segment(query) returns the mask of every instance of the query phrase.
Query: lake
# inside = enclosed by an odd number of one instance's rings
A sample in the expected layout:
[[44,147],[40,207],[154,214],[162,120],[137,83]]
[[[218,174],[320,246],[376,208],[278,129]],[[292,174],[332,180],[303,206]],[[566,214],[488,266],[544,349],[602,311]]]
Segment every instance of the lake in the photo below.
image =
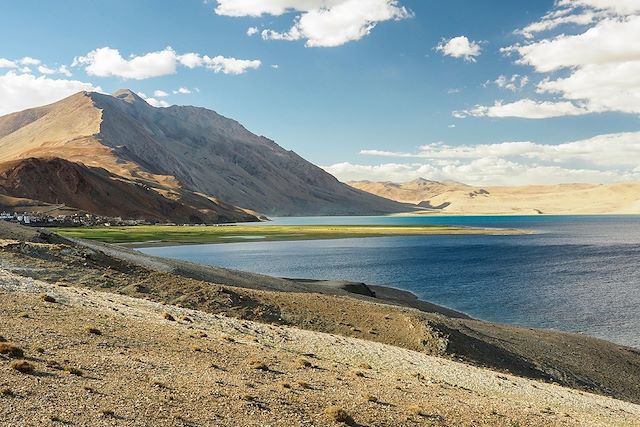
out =
[[640,348],[640,216],[429,216],[425,217],[330,217],[276,218],[271,224],[432,224],[519,228],[536,231],[536,234],[501,236],[466,235],[444,236],[407,236],[309,241],[270,242],[251,241],[240,243],[146,248],[140,250],[148,254],[284,277],[352,280],[410,290],[423,299],[464,312],[475,318],[496,322],[577,332]]

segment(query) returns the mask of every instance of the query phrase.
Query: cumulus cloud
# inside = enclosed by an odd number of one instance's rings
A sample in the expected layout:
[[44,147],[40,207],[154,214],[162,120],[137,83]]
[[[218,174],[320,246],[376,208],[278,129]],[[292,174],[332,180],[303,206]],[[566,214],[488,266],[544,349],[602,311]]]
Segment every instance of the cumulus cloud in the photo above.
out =
[[259,31],[257,27],[249,27],[246,32],[247,36],[251,36],[250,37],[258,33]]
[[588,109],[575,105],[571,102],[565,101],[553,102],[555,101],[537,101],[529,99],[522,99],[508,104],[501,101],[497,101],[491,106],[486,106],[478,105],[470,110],[453,111],[452,115],[457,118],[463,118],[471,116],[475,117],[512,118],[543,119],[565,116],[571,116],[582,115],[590,113]]
[[197,53],[189,53],[179,56],[172,48],[168,47],[160,51],[152,52],[137,56],[133,55],[125,59],[116,48],[104,47],[93,50],[84,56],[76,57],[73,62],[72,66],[83,66],[88,75],[103,77],[116,77],[127,79],[139,80],[168,75],[175,74],[179,64],[188,68],[205,67],[217,73],[232,74],[241,74],[250,69],[258,69],[262,63],[258,60],[247,60],[217,56],[212,58],[206,55],[201,55]]
[[12,70],[0,76],[0,115],[22,110],[51,103],[81,91],[97,91],[102,92],[101,88],[88,83],[75,80],[61,79],[52,78],[46,75],[42,75],[37,77],[31,74],[21,74]]
[[474,41],[470,41],[466,36],[459,36],[447,40],[443,40],[435,49],[444,55],[456,58],[462,58],[466,61],[475,62],[477,57],[480,56],[482,50],[480,44]]
[[[308,47],[333,47],[342,45],[349,42],[359,40],[371,33],[378,23],[392,20],[397,21],[409,18],[413,16],[412,12],[400,4],[398,0],[254,0],[250,1],[242,0],[217,0],[218,5],[215,10],[217,14],[221,15],[239,17],[243,16],[258,17],[265,15],[278,16],[288,13],[296,13],[292,26],[284,31],[266,29],[261,32],[261,37],[266,40],[284,40],[288,41],[305,40]],[[257,27],[251,27],[246,34],[252,35],[257,33]]]
[[592,138],[552,145],[523,141],[470,145],[449,145],[441,142],[423,145],[414,153],[373,150],[362,150],[361,155],[411,160],[407,162],[396,161],[374,165],[361,165],[341,162],[324,168],[342,180],[377,180],[406,181],[420,177],[443,180],[455,180],[478,185],[553,184],[567,182],[611,182],[640,179],[640,131],[596,136]]
[[[137,95],[141,97],[143,99],[149,104],[154,107],[160,107],[162,108],[169,107],[171,104],[164,100],[155,98],[156,97],[149,97],[143,92],[137,92]],[[159,92],[163,92],[161,91],[155,91],[156,93]]]
[[18,64],[14,61],[4,58],[0,58],[0,68],[17,68],[18,66]]
[[191,94],[192,92],[191,90],[185,87],[181,87],[176,90],[173,91],[173,94]]
[[[633,0],[608,1],[604,0],[557,0],[555,8],[538,21],[516,32],[531,40],[523,44],[517,44],[501,49],[504,54],[517,56],[515,63],[526,66],[543,75],[536,88],[541,96],[555,96],[556,100],[535,101],[527,99],[506,104],[497,103],[493,106],[478,107],[468,115],[484,115],[494,117],[522,117],[539,118],[592,113],[617,112],[636,114],[640,113],[640,44],[632,42],[640,39],[640,2]],[[564,32],[554,36],[533,40],[538,33],[551,30],[565,24],[573,24],[581,28],[573,34]]]
[[168,95],[170,94],[162,90],[155,90],[154,93],[154,97],[158,97],[158,98],[170,96]]

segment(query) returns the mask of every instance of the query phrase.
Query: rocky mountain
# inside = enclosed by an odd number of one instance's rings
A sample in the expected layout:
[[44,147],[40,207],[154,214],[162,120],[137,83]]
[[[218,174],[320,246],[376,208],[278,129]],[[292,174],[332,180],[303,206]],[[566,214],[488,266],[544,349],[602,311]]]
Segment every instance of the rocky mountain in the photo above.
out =
[[625,214],[640,213],[640,183],[631,182],[606,185],[592,184],[578,184],[474,187],[456,182],[441,182],[419,179],[403,183],[360,181],[348,183],[353,187],[404,203],[411,203],[423,208],[427,211],[456,214]]
[[378,214],[406,211],[408,206],[349,187],[291,151],[286,150],[267,138],[253,134],[237,122],[204,108],[175,106],[155,109],[130,90],[121,90],[111,95],[83,92],[50,105],[0,117],[0,162],[30,158],[55,157],[103,169],[116,176],[153,187],[160,186],[168,191],[182,190],[214,197],[227,203],[271,215],[327,215]]
[[64,205],[103,216],[185,223],[221,223],[241,221],[257,221],[256,216],[235,207],[207,197],[178,189],[171,191],[163,190],[117,176],[101,168],[87,166],[58,158],[29,158],[0,164],[0,194],[5,195],[4,201],[18,200],[22,201],[20,207],[25,205],[24,199],[48,203],[53,206]]

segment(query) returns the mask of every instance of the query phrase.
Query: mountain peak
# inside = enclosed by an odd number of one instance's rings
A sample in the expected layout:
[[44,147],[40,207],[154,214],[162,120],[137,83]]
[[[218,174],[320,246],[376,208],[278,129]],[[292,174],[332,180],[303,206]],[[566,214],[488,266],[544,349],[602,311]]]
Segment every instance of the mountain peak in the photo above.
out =
[[138,95],[129,89],[119,89],[112,94],[113,97],[117,98],[129,103],[140,102],[146,102]]

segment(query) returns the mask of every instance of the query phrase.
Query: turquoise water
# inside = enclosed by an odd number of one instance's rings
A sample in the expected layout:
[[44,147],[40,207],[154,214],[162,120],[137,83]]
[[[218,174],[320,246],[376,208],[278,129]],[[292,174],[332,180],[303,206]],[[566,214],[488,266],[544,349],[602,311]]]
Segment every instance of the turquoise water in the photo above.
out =
[[444,224],[489,227],[504,227],[534,230],[535,234],[511,236],[401,236],[374,238],[289,242],[251,242],[141,249],[144,253],[284,277],[351,280],[406,289],[425,299],[466,313],[476,318],[497,322],[577,332],[640,348],[640,216],[517,216],[450,217],[343,217],[277,218],[273,224]]

